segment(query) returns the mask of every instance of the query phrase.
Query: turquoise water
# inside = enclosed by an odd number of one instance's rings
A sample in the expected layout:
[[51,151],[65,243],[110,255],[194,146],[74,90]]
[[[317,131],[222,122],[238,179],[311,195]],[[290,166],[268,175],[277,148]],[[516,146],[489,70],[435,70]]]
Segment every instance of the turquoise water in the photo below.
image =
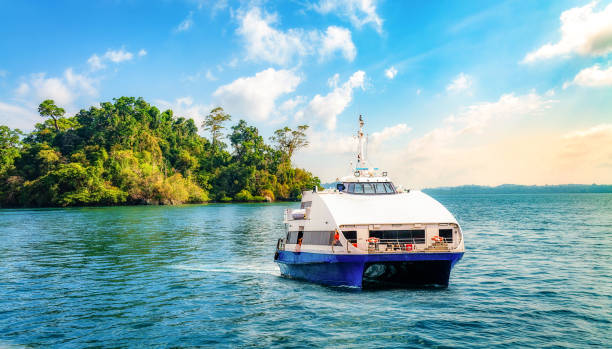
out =
[[282,210],[297,204],[211,205],[176,207],[133,207],[25,210],[0,210],[0,346],[63,347],[167,347],[171,346],[262,347],[389,347],[569,347],[610,346],[612,339],[612,194],[485,195],[436,197],[457,216],[464,229],[467,253],[453,271],[449,289],[359,291],[326,287],[281,278],[272,259],[277,238],[283,234]]

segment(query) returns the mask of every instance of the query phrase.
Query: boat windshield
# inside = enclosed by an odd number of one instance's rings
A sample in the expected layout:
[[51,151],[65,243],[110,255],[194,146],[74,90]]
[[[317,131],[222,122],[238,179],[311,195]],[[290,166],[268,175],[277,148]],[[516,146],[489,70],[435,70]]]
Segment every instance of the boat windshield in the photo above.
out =
[[391,182],[384,182],[366,183],[360,182],[362,183],[344,183],[344,187],[347,193],[372,195],[379,194],[395,194],[396,190]]

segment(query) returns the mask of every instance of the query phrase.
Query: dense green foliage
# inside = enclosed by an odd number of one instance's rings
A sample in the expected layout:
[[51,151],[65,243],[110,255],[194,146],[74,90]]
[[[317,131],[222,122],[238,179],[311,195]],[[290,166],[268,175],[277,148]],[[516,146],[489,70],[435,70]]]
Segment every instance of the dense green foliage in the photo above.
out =
[[[35,130],[25,136],[19,131],[0,125],[0,203],[1,207],[142,204],[175,204],[214,201],[252,201],[297,200],[303,190],[320,185],[319,179],[308,172],[291,166],[291,155],[295,149],[306,145],[303,132],[308,126],[300,126],[296,133],[284,128],[282,143],[273,138],[274,146],[267,144],[256,128],[241,120],[231,128],[229,135],[230,147],[222,141],[223,123],[231,119],[221,108],[214,108],[201,126],[212,133],[212,142],[198,134],[198,129],[193,120],[174,116],[170,109],[162,112],[141,98],[121,97],[65,118],[64,111],[49,100],[42,102],[38,113],[49,118],[35,126]],[[289,150],[286,146],[288,142],[298,146]]]

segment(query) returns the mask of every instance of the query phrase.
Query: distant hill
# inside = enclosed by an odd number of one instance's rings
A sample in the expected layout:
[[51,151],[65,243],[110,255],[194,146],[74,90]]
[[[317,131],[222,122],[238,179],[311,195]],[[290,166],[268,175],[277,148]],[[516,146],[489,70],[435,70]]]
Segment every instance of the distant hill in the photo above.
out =
[[527,194],[554,193],[612,193],[612,185],[604,185],[590,184],[592,185],[580,184],[552,185],[537,186],[535,185],[530,186],[524,185],[505,184],[493,187],[489,186],[467,185],[452,187],[446,187],[428,188],[421,190],[426,193],[434,195],[443,194],[453,195],[474,194],[519,194],[523,193]]

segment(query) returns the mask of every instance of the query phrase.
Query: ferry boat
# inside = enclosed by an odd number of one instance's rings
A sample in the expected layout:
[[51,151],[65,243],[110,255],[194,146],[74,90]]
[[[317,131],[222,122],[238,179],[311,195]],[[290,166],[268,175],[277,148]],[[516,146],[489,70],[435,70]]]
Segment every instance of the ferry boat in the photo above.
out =
[[358,132],[359,148],[356,166],[352,174],[340,179],[335,189],[304,191],[299,209],[286,209],[285,216],[286,236],[278,240],[274,260],[278,264],[282,276],[333,286],[346,286],[359,288],[382,287],[448,286],[451,270],[464,254],[464,242],[461,228],[454,216],[440,203],[423,192],[415,190],[401,190],[392,182],[387,173],[367,165],[364,155],[363,119],[360,115]]

